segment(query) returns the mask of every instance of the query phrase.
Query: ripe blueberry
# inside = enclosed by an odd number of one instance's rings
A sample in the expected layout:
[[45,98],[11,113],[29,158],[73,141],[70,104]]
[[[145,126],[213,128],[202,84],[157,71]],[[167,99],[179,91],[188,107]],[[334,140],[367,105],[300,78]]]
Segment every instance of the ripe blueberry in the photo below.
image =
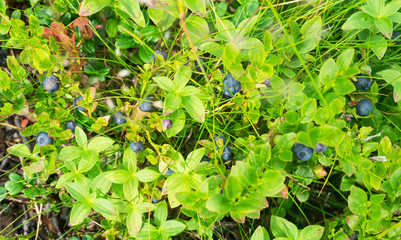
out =
[[126,114],[121,112],[117,112],[113,117],[114,122],[118,125],[121,125],[126,123],[127,122],[126,117],[127,119],[127,115]]
[[79,102],[84,99],[82,98],[84,97],[80,96],[76,98],[75,98],[73,102],[74,109],[75,107],[76,109],[77,110],[82,111],[86,111],[86,109],[80,106],[78,106]]
[[173,124],[172,120],[168,119],[163,119],[162,121],[162,125],[164,129],[169,129],[171,128]]
[[167,60],[168,56],[167,53],[161,52],[163,51],[155,50],[155,52],[152,56],[153,62],[155,63],[157,56],[157,55],[161,55],[164,59],[165,60]]
[[234,155],[234,154],[230,146],[226,146],[225,148],[224,146],[223,152],[221,156],[221,158],[225,161],[229,161],[233,159]]
[[363,99],[359,101],[356,106],[356,113],[360,116],[365,116],[369,115],[373,108],[373,106],[372,102],[368,99]]
[[65,125],[65,129],[70,129],[72,132],[73,133],[75,132],[76,124],[74,121],[67,121]]
[[141,102],[140,107],[139,107],[141,111],[146,112],[152,112],[154,109],[152,102],[152,98],[148,97],[146,99]]
[[174,173],[174,171],[170,169],[168,169],[165,174],[166,175],[172,175],[170,174]]
[[401,33],[397,31],[394,31],[392,35],[392,38],[390,39],[394,40],[394,43],[397,44],[401,44]]
[[220,147],[225,145],[226,143],[226,138],[225,140],[224,136],[221,136],[221,135],[217,137],[216,136],[214,140],[215,142],[216,147]]
[[237,93],[241,90],[241,83],[232,76],[232,74],[228,74],[224,79],[223,81],[224,89],[224,94],[223,94],[225,98],[231,98]]
[[138,153],[143,151],[145,147],[144,146],[143,142],[142,141],[134,142],[135,141],[131,142],[130,147],[132,151]]
[[271,85],[270,78],[266,79],[263,83],[264,84],[268,87],[273,87]]
[[51,137],[49,137],[47,132],[40,132],[36,137],[36,141],[37,143],[40,147],[46,145],[52,145],[54,143],[54,139]]
[[313,155],[313,149],[302,144],[298,143],[296,143],[294,147],[293,152],[296,158],[302,161],[306,161],[312,157]]
[[60,81],[59,77],[55,76],[56,75],[52,75],[50,76],[45,78],[43,82],[43,86],[44,90],[49,92],[52,93],[58,90],[60,86]]
[[357,81],[355,84],[356,88],[361,91],[369,91],[370,88],[373,82],[373,80],[372,82],[369,78],[363,77],[359,77],[358,76]]
[[319,143],[317,143],[316,148],[315,146],[314,151],[319,152],[319,153],[324,152],[327,148],[327,146],[323,144]]

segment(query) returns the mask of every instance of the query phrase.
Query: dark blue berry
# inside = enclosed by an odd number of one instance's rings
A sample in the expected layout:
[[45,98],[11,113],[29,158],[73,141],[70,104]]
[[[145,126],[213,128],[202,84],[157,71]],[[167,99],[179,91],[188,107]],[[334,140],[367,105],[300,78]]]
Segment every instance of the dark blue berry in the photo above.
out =
[[221,135],[217,137],[216,136],[214,140],[215,142],[216,147],[220,147],[226,145],[226,138],[225,140],[224,136],[221,136]]
[[141,111],[146,112],[152,112],[154,109],[152,102],[152,98],[148,97],[146,99],[141,102],[140,107],[139,107]]
[[369,78],[363,77],[359,77],[358,76],[357,81],[355,84],[356,88],[361,91],[369,91],[370,88],[373,82],[373,80],[372,82]]
[[43,86],[44,90],[50,92],[50,93],[54,92],[58,90],[60,86],[60,81],[59,77],[55,76],[56,75],[52,75],[50,76],[45,78],[43,82]]
[[164,119],[163,121],[162,119],[162,125],[164,129],[169,129],[171,128],[173,124],[172,120],[168,119]]
[[241,90],[241,83],[232,76],[232,74],[228,74],[224,79],[223,82],[224,90],[224,94],[223,94],[225,98],[231,98],[237,93]]
[[315,151],[320,153],[325,151],[327,148],[327,146],[323,144],[319,143],[318,142],[314,150]]
[[273,87],[271,85],[270,78],[266,79],[263,83],[264,84],[268,87]]
[[293,149],[293,152],[296,158],[302,161],[306,161],[310,159],[313,155],[313,149],[302,144],[298,143],[296,143]]
[[224,146],[223,152],[221,156],[221,157],[224,161],[228,161],[233,160],[234,154],[230,146],[226,146],[225,148]]
[[117,112],[113,117],[114,122],[118,125],[123,125],[123,124],[127,123],[127,116],[126,114],[121,112]]
[[174,173],[174,171],[170,169],[167,170],[165,175],[172,175],[170,174]]
[[47,132],[40,132],[36,137],[36,141],[37,143],[40,147],[46,145],[52,145],[54,143],[54,139],[51,137],[49,137]]
[[397,31],[394,31],[392,35],[392,38],[391,38],[394,42],[396,44],[401,44],[401,33]]
[[369,115],[373,108],[373,106],[372,102],[368,99],[363,99],[359,101],[356,106],[356,113],[360,116],[365,116]]
[[80,96],[76,98],[75,98],[73,102],[74,109],[75,107],[76,109],[77,110],[82,111],[86,111],[86,109],[80,106],[77,105],[79,105],[79,101],[83,100],[83,98],[84,97]]
[[168,56],[167,53],[161,52],[163,51],[155,50],[155,54],[152,55],[153,62],[157,61],[156,60],[157,55],[160,55],[165,59],[163,60],[167,60]]
[[139,142],[131,142],[130,146],[131,150],[137,153],[142,152],[144,149],[145,148],[143,142],[141,141],[137,141]]
[[65,128],[66,129],[70,129],[72,132],[73,133],[75,132],[76,124],[74,121],[68,121],[67,123],[66,121]]
[[210,162],[210,160],[207,156],[203,156],[200,162]]

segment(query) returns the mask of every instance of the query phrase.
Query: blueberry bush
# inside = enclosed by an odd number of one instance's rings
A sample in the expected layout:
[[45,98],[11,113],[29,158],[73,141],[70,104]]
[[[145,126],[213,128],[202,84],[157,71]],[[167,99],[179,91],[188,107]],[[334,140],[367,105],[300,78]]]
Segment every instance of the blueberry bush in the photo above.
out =
[[209,239],[294,240],[401,239],[401,39],[401,0],[360,0],[338,1],[304,0],[243,0],[223,1],[201,0],[62,0],[46,1],[30,0],[10,1],[0,0],[1,23],[0,80],[0,135],[1,139],[0,184],[0,237],[18,239]]

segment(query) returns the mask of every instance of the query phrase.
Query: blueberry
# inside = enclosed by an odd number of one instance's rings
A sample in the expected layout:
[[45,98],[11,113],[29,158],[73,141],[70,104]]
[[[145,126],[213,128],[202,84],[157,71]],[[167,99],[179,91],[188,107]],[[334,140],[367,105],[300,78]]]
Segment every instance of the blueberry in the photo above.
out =
[[372,82],[369,78],[363,77],[359,77],[358,76],[357,81],[355,84],[356,88],[361,91],[369,91],[370,88],[373,82],[373,80]]
[[43,86],[44,90],[49,92],[52,93],[58,90],[60,86],[60,81],[59,77],[55,76],[56,75],[52,75],[50,76],[45,78],[43,82]]
[[171,128],[173,124],[172,120],[168,119],[164,119],[163,121],[162,119],[162,125],[164,129],[169,129]]
[[227,98],[231,98],[237,93],[241,90],[241,83],[232,76],[232,74],[228,74],[224,79],[223,81],[224,89],[224,97]]
[[210,160],[207,156],[203,156],[200,162],[210,162]]
[[65,128],[66,129],[70,129],[72,132],[73,133],[75,132],[76,124],[74,121],[68,121],[67,123],[66,121]]
[[155,55],[160,55],[165,59],[163,60],[167,60],[168,56],[167,53],[161,52],[163,51],[155,50],[155,54],[152,55],[153,62],[155,63],[156,59],[157,56]]
[[394,40],[394,43],[397,44],[401,44],[401,33],[397,31],[394,31],[392,35],[392,38],[390,39]]
[[135,141],[131,142],[130,147],[132,151],[138,153],[143,151],[145,147],[144,146],[143,142],[142,141],[134,142]]
[[313,149],[302,144],[298,143],[296,143],[294,147],[293,152],[296,158],[302,161],[306,161],[312,157],[313,155]]
[[222,135],[219,136],[214,138],[216,139],[214,139],[216,147],[224,146],[226,143],[226,138],[225,140],[224,136],[220,136]]
[[271,85],[270,78],[266,79],[263,83],[264,84],[268,87],[273,87]]
[[317,143],[316,148],[315,146],[314,151],[319,152],[319,153],[324,152],[327,148],[327,146],[323,144],[319,143]]
[[221,156],[221,158],[225,161],[229,161],[233,159],[234,155],[234,154],[230,146],[226,146],[225,148],[224,146],[223,152]]
[[363,99],[359,101],[356,106],[356,113],[360,116],[365,116],[369,115],[373,108],[373,106],[372,102],[368,99]]
[[[197,60],[195,60],[195,70],[199,72],[202,72],[201,68]],[[206,60],[204,58],[200,58],[200,61],[203,68],[206,73],[206,71],[207,69],[204,63],[205,63]]]
[[126,123],[127,123],[127,119],[126,121],[127,116],[126,114],[121,112],[117,112],[113,117],[114,122],[118,125],[122,125]]
[[54,143],[54,139],[51,137],[49,137],[47,132],[40,132],[36,137],[36,141],[37,143],[40,147],[46,145],[52,145]]
[[172,175],[170,174],[174,173],[174,171],[170,169],[168,169],[165,174],[166,175]]
[[82,111],[86,111],[86,109],[80,106],[78,106],[79,102],[80,101],[84,99],[82,98],[84,97],[80,96],[79,97],[74,99],[73,104],[74,108],[76,108],[76,110]]
[[148,97],[146,99],[141,102],[140,107],[139,107],[141,111],[146,112],[152,112],[154,109],[152,102],[152,98]]

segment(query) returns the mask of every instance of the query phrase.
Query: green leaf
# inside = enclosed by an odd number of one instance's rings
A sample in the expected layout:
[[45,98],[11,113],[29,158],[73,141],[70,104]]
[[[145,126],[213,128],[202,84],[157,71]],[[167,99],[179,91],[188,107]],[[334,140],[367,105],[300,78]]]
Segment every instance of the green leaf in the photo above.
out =
[[268,197],[272,197],[279,193],[285,186],[284,183],[285,179],[281,174],[279,171],[270,170],[266,170],[263,175],[259,182],[260,185],[258,191],[264,196]]
[[401,7],[401,1],[399,0],[393,0],[393,1],[387,4],[379,13],[380,18],[383,17],[387,17],[392,15],[398,11]]
[[286,237],[293,240],[298,239],[298,229],[294,224],[283,218],[276,216],[272,215],[270,224],[271,228],[270,228],[273,234],[276,238],[282,237]]
[[88,204],[84,202],[78,201],[73,206],[71,210],[70,217],[70,225],[73,226],[77,225],[81,223],[86,219],[89,214],[91,210],[91,206]]
[[177,70],[177,71],[174,77],[174,88],[176,92],[178,92],[186,86],[191,77],[192,72],[190,68],[184,65]]
[[227,20],[225,20],[217,19],[217,27],[219,34],[215,37],[219,36],[222,39],[228,42],[232,40],[235,37],[236,33],[236,29],[234,25],[231,21]]
[[91,187],[92,191],[98,190],[99,191],[104,194],[108,194],[107,193],[112,185],[111,181],[109,181],[106,177],[106,176],[108,173],[109,172],[104,172],[94,178],[91,184]]
[[52,62],[50,58],[50,56],[48,52],[42,49],[38,48],[35,48],[33,54],[33,67],[34,67],[38,70],[40,74],[42,74],[50,69],[53,63]]
[[167,202],[165,201],[161,201],[163,202],[159,203],[154,213],[154,220],[156,225],[159,226],[161,225],[161,223],[166,221],[168,216]]
[[153,77],[153,79],[159,87],[169,92],[174,92],[175,88],[174,86],[175,86],[172,80],[166,77]]
[[7,194],[6,188],[2,186],[0,186],[0,202],[1,202],[6,198]]
[[[367,0],[367,6],[368,6],[373,9],[378,13],[381,12],[385,4],[385,0]],[[378,15],[377,13],[376,15]]]
[[114,183],[118,183],[120,184],[125,182],[129,180],[132,176],[127,170],[115,170],[113,171],[112,171],[105,176],[108,180]]
[[348,204],[349,208],[353,213],[357,215],[366,216],[368,207],[368,199],[366,194],[365,191],[355,186],[351,186],[351,193],[349,197],[348,198]]
[[114,38],[117,34],[117,29],[118,31],[117,24],[118,24],[116,20],[114,19],[116,18],[110,18],[107,20],[106,27],[106,31],[109,37]]
[[162,222],[162,223],[159,228],[159,231],[161,231],[163,235],[170,236],[175,236],[182,232],[186,227],[186,225],[178,221],[174,220],[167,220],[169,221]]
[[338,57],[336,63],[336,64],[338,71],[346,71],[350,66],[353,61],[354,57],[355,51],[353,48],[349,48],[341,53]]
[[201,149],[197,149],[189,153],[188,156],[186,160],[186,171],[190,172],[191,171],[198,165],[204,155],[205,151],[205,148],[199,148]]
[[[197,16],[193,15],[187,18],[186,19],[186,24],[189,34],[189,36],[192,42],[195,46],[199,46],[201,44],[205,43],[207,39],[209,36],[209,27],[206,20],[204,18]],[[185,33],[183,36],[183,42],[185,45],[189,45],[189,42],[188,37]],[[186,2],[191,2],[194,0],[186,0]],[[202,0],[197,0],[195,1],[200,1],[205,2]]]
[[58,159],[64,161],[69,161],[74,160],[80,157],[82,152],[82,149],[76,146],[67,146],[63,148],[62,148],[58,156]]
[[11,147],[7,149],[8,152],[13,155],[20,157],[27,157],[31,156],[31,153],[28,147],[24,144],[16,144]]
[[160,175],[160,173],[156,171],[149,169],[145,169],[138,171],[136,174],[137,179],[142,182],[151,182],[157,179]]
[[71,172],[67,172],[69,173],[66,173],[62,175],[61,176],[58,180],[57,183],[56,188],[61,188],[65,186],[65,183],[70,182],[72,182],[73,181],[75,177],[75,173]]
[[369,28],[373,26],[374,24],[374,20],[371,16],[366,13],[362,12],[359,12],[355,13],[349,17],[342,27],[342,29],[347,30],[360,29]]
[[169,28],[174,22],[176,19],[177,18],[165,11],[156,9],[149,8],[148,7],[147,12],[150,18],[154,23],[154,24],[160,28],[162,32],[163,32]]
[[169,93],[165,98],[164,102],[164,106],[163,110],[164,114],[168,115],[169,114],[180,108],[182,101],[181,96],[175,93]]
[[11,195],[15,195],[21,192],[24,187],[24,184],[18,182],[8,181],[7,181],[5,185],[5,187],[8,191],[8,194]]
[[242,161],[237,161],[236,164],[238,170],[238,176],[241,181],[243,185],[248,184],[248,185],[252,185],[257,183],[257,173],[254,167],[249,164],[249,163]]
[[112,2],[112,0],[84,0],[81,5],[79,11],[79,15],[82,16],[88,16],[93,14],[99,11],[105,7],[110,6]]
[[65,186],[67,190],[73,198],[79,201],[82,201],[86,199],[89,195],[89,189],[86,187],[76,182],[68,182],[70,183],[66,183]]
[[334,82],[336,75],[337,71],[337,67],[335,61],[331,58],[327,60],[326,61],[323,65],[319,74],[319,78],[320,82],[328,88],[332,86]]
[[137,169],[137,154],[133,152],[130,148],[126,148],[124,152],[123,158],[123,162],[125,169],[127,169],[129,173],[133,174],[136,173]]
[[110,138],[106,137],[96,137],[91,140],[90,140],[88,144],[87,149],[96,151],[97,152],[101,152],[106,150],[112,146],[114,142],[115,141]]
[[206,203],[206,207],[209,211],[216,212],[221,214],[225,214],[231,210],[232,206],[230,200],[224,195],[217,193],[218,194],[211,195],[208,199]]
[[312,225],[306,227],[300,231],[299,239],[317,240],[319,240],[322,238],[324,231],[324,227],[316,225]]
[[[120,9],[126,12],[135,22],[137,24],[141,27],[143,28],[146,26],[145,19],[142,12],[140,8],[140,6],[137,0],[120,0],[118,1],[121,5],[120,4]],[[105,1],[111,1],[109,0],[102,0]]]
[[344,77],[340,77],[338,78],[337,78],[334,86],[334,90],[337,94],[342,95],[347,95],[356,90],[355,85],[348,79]]
[[193,95],[191,96],[183,96],[182,99],[182,104],[191,116],[193,118],[197,121],[200,122],[204,122],[205,118],[205,108],[202,102],[197,96]]
[[45,163],[44,163],[43,159],[39,159],[37,162],[33,162],[28,166],[26,166],[22,167],[22,170],[27,173],[30,174],[37,173],[43,171],[45,167]]
[[393,27],[391,19],[388,17],[383,17],[385,18],[375,19],[374,20],[375,25],[383,35],[389,39],[391,39],[392,34],[393,30]]
[[96,151],[92,150],[84,150],[86,151],[82,151],[81,156],[82,157],[78,165],[78,171],[81,173],[89,171],[97,162],[99,157],[99,155]]
[[87,141],[87,137],[85,133],[81,128],[77,126],[75,129],[75,138],[77,142],[80,147],[85,149],[86,147]]
[[303,36],[307,39],[312,38],[317,36],[320,37],[322,30],[322,20],[320,16],[312,18],[305,22],[301,28],[301,32]]
[[263,41],[264,46],[264,50],[265,54],[267,54],[272,50],[273,46],[273,37],[270,31],[266,30]]
[[201,0],[184,0],[185,3],[187,7],[197,14],[203,16],[205,16],[206,12],[206,5],[207,1]]
[[237,45],[232,43],[229,43],[225,46],[222,58],[224,65],[228,70],[231,73],[235,76],[240,76],[244,74],[245,74],[245,72],[242,66],[241,62],[241,58],[240,49]]
[[132,211],[130,212],[129,212],[126,219],[126,223],[128,230],[129,234],[134,237],[137,235],[140,230],[142,226],[142,218],[141,214],[137,211]]
[[136,178],[130,177],[132,178],[127,178],[123,185],[123,188],[124,196],[128,201],[132,201],[136,196],[137,198],[138,192],[138,181]]
[[374,36],[370,38],[369,37],[367,41],[372,50],[376,55],[378,59],[382,59],[387,50],[387,42],[385,38],[383,36],[379,35],[374,35]]
[[169,129],[166,130],[167,136],[169,138],[177,134],[184,128],[186,120],[185,114],[183,110],[180,109],[168,115],[168,118],[173,121],[173,126]]
[[269,235],[267,231],[264,227],[260,226],[258,226],[254,233],[252,235],[250,240],[270,240],[270,239]]
[[115,220],[118,214],[113,205],[111,202],[103,198],[97,198],[92,205],[93,209],[101,214],[106,218],[111,220]]

